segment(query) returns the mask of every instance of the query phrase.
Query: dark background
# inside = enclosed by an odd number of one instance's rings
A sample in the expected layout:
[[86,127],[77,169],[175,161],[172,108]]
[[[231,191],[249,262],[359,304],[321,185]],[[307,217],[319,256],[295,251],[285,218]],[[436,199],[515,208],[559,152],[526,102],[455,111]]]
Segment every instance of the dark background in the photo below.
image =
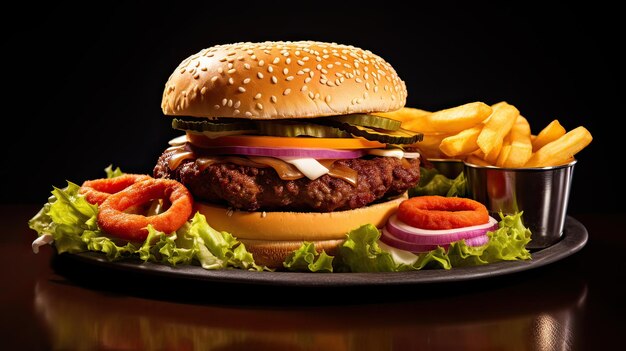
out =
[[5,90],[3,126],[5,160],[0,171],[1,203],[44,203],[53,186],[64,187],[66,179],[74,182],[103,177],[103,169],[110,163],[132,173],[149,173],[168,140],[177,135],[160,109],[161,94],[167,78],[182,60],[208,46],[242,41],[307,40],[332,41],[368,49],[389,61],[405,81],[409,92],[407,105],[434,111],[478,100],[490,104],[504,100],[516,106],[530,123],[534,134],[556,117],[568,131],[582,124],[592,132],[595,141],[578,155],[569,212],[625,212],[621,172],[615,171],[622,153],[624,112],[620,108],[621,67],[615,49],[624,44],[617,34],[617,10],[599,5],[538,7],[508,5],[484,6],[441,2],[437,5],[417,2],[410,6],[389,1],[370,6],[358,3],[318,2],[260,2],[253,6],[243,2],[207,3],[179,2],[160,6],[152,2],[98,5],[90,2],[87,8],[65,5],[26,5],[13,13],[5,12],[5,21],[16,15],[18,25],[2,29],[7,33],[10,63],[5,64]]

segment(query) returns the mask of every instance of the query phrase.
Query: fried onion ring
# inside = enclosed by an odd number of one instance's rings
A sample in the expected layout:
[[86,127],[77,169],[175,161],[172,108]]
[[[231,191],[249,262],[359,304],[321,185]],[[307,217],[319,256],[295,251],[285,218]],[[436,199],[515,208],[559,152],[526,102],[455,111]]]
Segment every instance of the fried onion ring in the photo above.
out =
[[[180,228],[190,217],[193,205],[193,198],[185,186],[177,181],[166,179],[147,179],[133,184],[122,191],[111,195],[100,205],[97,220],[99,225],[106,233],[131,241],[144,241],[148,234],[147,226],[152,225],[155,229],[169,234]],[[152,216],[146,216],[138,214],[132,214],[123,212],[130,207],[146,203],[152,200],[162,198],[172,203],[165,212]]]
[[424,229],[431,229],[435,230],[459,228],[484,224],[489,221],[489,215],[485,206],[479,202],[466,198],[435,196],[416,196],[405,201],[400,204],[397,213],[397,218],[401,221],[413,227]]
[[111,195],[119,192],[136,183],[143,180],[152,179],[151,176],[139,174],[126,174],[112,178],[106,178],[84,181],[79,190],[79,193],[84,195],[87,201],[92,204],[100,205]]

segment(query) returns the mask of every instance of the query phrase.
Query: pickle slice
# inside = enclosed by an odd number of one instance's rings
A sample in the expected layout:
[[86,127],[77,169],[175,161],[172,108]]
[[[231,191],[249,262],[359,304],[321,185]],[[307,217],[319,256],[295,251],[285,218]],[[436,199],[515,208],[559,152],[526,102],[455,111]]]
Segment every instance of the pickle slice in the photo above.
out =
[[246,131],[255,129],[255,124],[247,120],[240,120],[236,119],[232,120],[200,120],[194,121],[175,118],[172,121],[172,128],[186,131],[205,132],[220,132],[235,131],[239,130]]
[[401,125],[401,121],[396,120],[385,117],[372,115],[368,114],[352,114],[348,115],[341,115],[328,117],[328,119],[337,122],[366,127],[382,129],[391,131],[395,131],[400,129]]
[[342,138],[351,137],[350,133],[338,128],[332,126],[283,120],[283,121],[257,121],[257,127],[259,134],[263,135],[274,136],[291,137],[306,136],[324,138]]
[[377,141],[388,144],[413,144],[423,139],[423,134],[400,128],[394,131],[382,130],[343,123],[337,127],[344,130],[355,136],[359,136],[369,140]]

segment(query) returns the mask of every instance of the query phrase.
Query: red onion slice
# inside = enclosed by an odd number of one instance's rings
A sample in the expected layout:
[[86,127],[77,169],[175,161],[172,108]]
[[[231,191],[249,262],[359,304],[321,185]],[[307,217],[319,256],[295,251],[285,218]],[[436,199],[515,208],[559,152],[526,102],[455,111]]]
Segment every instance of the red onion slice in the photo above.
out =
[[464,239],[469,239],[483,235],[488,231],[494,230],[498,228],[498,222],[494,218],[490,217],[488,223],[480,225],[460,228],[441,230],[431,230],[416,228],[408,225],[397,218],[396,213],[389,218],[386,228],[393,236],[401,240],[421,245],[444,245]]
[[[394,236],[388,231],[383,227],[382,232],[380,240],[384,243],[390,246],[403,250],[415,253],[421,253],[431,251],[437,249],[438,246],[440,246],[447,250],[449,246],[449,243],[440,245],[422,245],[411,242],[404,241]],[[483,235],[465,240],[465,243],[469,246],[481,246],[488,243],[489,239],[487,235]]]
[[279,157],[305,157],[319,159],[351,159],[358,158],[364,155],[365,151],[361,149],[351,150],[330,149],[318,148],[283,148],[261,147],[233,146],[218,146],[216,147],[202,148],[201,151],[203,154],[214,155],[232,154],[256,156]]

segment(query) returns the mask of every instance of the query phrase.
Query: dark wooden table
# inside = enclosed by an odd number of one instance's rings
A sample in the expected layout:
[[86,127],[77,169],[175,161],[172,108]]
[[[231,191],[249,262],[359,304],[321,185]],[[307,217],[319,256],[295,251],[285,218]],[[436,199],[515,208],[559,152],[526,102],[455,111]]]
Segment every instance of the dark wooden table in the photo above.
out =
[[582,250],[569,257],[538,269],[502,276],[470,281],[409,286],[376,287],[304,288],[189,282],[166,278],[160,279],[78,264],[46,247],[36,256],[29,246],[35,235],[25,223],[38,209],[40,205],[1,205],[0,266],[2,270],[0,281],[0,338],[2,350],[446,350],[595,350],[621,344],[626,330],[623,316],[626,294],[623,258],[626,245],[623,214],[582,214],[572,216],[585,225],[589,233],[589,241]]

